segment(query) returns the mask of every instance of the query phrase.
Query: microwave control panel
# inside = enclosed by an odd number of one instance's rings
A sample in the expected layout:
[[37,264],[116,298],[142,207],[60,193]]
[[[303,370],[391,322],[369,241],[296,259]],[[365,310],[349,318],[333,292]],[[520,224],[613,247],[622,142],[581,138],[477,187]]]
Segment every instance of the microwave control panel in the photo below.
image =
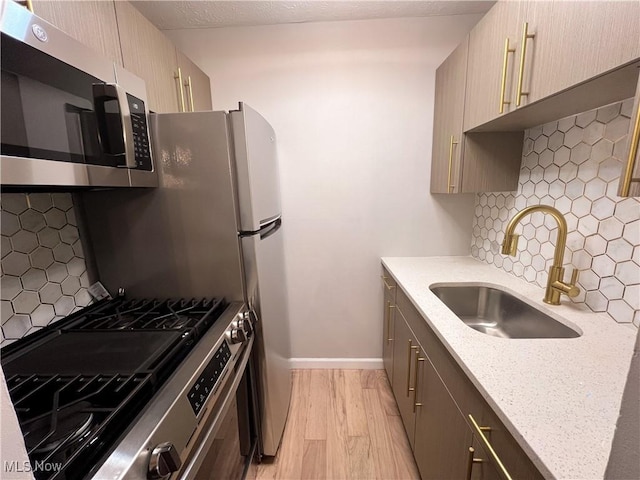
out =
[[218,349],[209,363],[205,368],[201,375],[189,391],[187,397],[196,417],[202,409],[211,393],[216,389],[216,385],[223,373],[224,369],[231,357],[231,352],[226,338]]
[[150,149],[147,120],[145,110],[145,105],[143,101],[127,93],[127,99],[129,106],[131,118],[133,134],[134,148],[136,164],[138,169],[143,170],[152,171],[151,153]]

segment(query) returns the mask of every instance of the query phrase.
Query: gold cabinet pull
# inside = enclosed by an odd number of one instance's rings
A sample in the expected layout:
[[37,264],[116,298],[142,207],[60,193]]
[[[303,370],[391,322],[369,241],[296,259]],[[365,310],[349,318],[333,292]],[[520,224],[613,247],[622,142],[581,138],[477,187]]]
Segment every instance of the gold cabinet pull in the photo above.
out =
[[410,338],[408,341],[408,349],[407,376],[407,389],[406,396],[409,397],[410,393],[410,392],[414,391],[414,388],[410,386],[411,376],[411,354],[412,350],[419,348],[415,346],[412,346],[412,341]]
[[523,96],[528,96],[530,92],[523,92],[523,86],[524,72],[526,57],[527,40],[535,38],[535,34],[528,34],[528,22],[525,22],[523,28],[523,32],[521,48],[521,52],[519,69],[517,89],[516,102],[516,107],[519,107],[521,104],[521,100]]
[[448,174],[447,187],[448,193],[453,193],[453,189],[456,186],[452,184],[453,156],[454,145],[456,145],[460,142],[455,141],[455,137],[452,135],[450,138],[449,160],[448,167]]
[[426,359],[420,356],[420,347],[416,347],[415,355],[415,359],[414,382],[414,399],[413,412],[415,413],[417,407],[422,406],[422,403],[418,402],[418,376],[419,364]]
[[[638,105],[636,115],[634,127],[629,144],[630,145],[629,154],[623,177],[622,184],[620,190],[620,196],[627,197],[630,195],[631,182],[640,182],[640,178],[633,178],[633,174],[635,166],[635,162],[637,157],[640,140],[640,105]],[[640,96],[640,88],[638,94]]]
[[504,105],[508,105],[512,102],[505,100],[506,90],[506,86],[508,63],[508,57],[509,53],[515,53],[515,48],[510,48],[510,42],[508,36],[505,40],[505,43],[503,59],[503,68],[501,82],[500,100],[499,109],[500,114],[504,113]]
[[468,416],[473,426],[480,438],[484,446],[491,456],[498,469],[502,475],[505,480],[513,480],[509,473],[486,437],[484,433],[486,431],[491,431],[491,427],[482,427],[478,425],[473,416],[470,413]]
[[177,72],[178,72],[176,76],[173,78],[178,80],[179,92],[179,102],[180,112],[185,112],[185,105],[183,87],[183,81],[182,72],[180,67],[178,67]]
[[469,447],[468,452],[467,466],[466,473],[466,480],[471,480],[473,464],[476,463],[483,463],[484,461],[483,459],[479,458],[475,458],[475,450],[473,447]]
[[393,304],[392,306],[390,301],[389,304],[389,312],[387,332],[388,333],[387,338],[387,343],[392,342],[393,340],[391,333],[391,323],[390,325],[391,318],[391,314],[392,316],[391,310],[396,307]]
[[188,97],[189,101],[190,109],[189,111],[194,112],[195,110],[194,105],[194,101],[192,87],[192,83],[191,78],[192,77],[188,76],[185,85],[188,89]]
[[392,303],[389,301],[387,301],[387,309],[386,330],[386,341],[388,346],[389,342],[393,341],[393,338],[391,338],[391,327],[390,323],[391,317],[391,309],[396,307],[390,304]]
[[32,0],[17,0],[17,3],[23,6],[32,13],[34,13],[34,10]]
[[387,278],[389,278],[384,276],[384,275],[381,275],[381,277],[383,281],[384,285],[386,288],[386,289],[390,291],[396,287],[387,283]]

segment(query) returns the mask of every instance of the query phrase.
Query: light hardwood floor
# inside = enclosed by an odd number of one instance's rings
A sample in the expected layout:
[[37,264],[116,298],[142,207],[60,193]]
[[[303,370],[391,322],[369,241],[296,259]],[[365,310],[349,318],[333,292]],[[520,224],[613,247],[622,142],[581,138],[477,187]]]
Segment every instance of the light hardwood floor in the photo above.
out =
[[385,371],[381,370],[294,370],[293,375],[293,389],[291,407],[281,446],[276,459],[266,459],[258,468],[257,476],[259,480],[276,480],[322,479],[333,480],[349,479],[368,480],[420,479]]

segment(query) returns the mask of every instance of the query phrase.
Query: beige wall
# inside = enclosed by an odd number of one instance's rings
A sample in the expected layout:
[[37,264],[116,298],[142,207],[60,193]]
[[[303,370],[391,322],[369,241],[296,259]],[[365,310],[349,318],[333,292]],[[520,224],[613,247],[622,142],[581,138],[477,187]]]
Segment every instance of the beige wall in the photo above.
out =
[[437,197],[429,195],[431,144],[435,70],[480,18],[477,14],[462,16],[321,23],[218,29],[166,31],[173,41],[211,77],[214,109],[234,109],[240,99],[258,110],[269,120],[278,135],[293,349],[294,358],[381,358],[382,320],[382,291],[379,277],[381,256],[469,254],[473,196]]

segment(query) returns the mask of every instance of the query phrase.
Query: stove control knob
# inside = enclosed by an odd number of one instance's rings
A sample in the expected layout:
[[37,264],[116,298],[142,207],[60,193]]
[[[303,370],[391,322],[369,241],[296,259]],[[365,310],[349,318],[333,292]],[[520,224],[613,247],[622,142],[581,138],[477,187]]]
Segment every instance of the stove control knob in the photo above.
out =
[[152,451],[149,463],[147,478],[151,480],[166,479],[173,473],[178,471],[182,464],[179,454],[174,445],[168,442],[157,445]]
[[241,343],[247,340],[247,335],[245,331],[239,326],[235,326],[230,329],[229,334],[229,339],[233,345],[234,344]]

